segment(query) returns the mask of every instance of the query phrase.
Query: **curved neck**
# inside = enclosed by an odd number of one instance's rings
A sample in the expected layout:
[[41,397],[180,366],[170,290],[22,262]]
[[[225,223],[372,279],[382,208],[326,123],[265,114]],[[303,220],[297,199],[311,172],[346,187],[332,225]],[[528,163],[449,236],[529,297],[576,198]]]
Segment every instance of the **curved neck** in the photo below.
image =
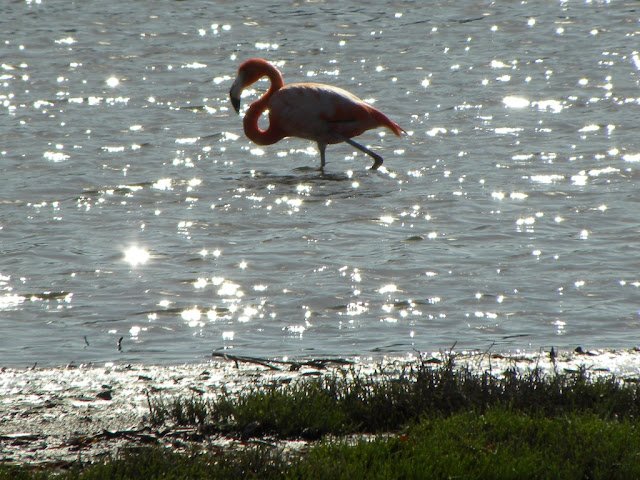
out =
[[284,84],[282,76],[276,68],[267,63],[263,76],[267,76],[271,82],[269,90],[255,102],[251,104],[243,120],[244,130],[248,138],[258,145],[269,145],[275,143],[284,137],[279,126],[270,115],[270,122],[269,126],[265,131],[258,126],[259,119],[264,111],[268,109],[270,99]]

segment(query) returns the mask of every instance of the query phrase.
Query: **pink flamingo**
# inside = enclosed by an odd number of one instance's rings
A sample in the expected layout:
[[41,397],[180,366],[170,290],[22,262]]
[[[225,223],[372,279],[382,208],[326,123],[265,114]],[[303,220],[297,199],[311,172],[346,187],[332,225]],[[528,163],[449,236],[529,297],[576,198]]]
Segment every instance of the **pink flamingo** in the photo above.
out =
[[[230,90],[230,99],[235,110],[239,114],[241,91],[265,76],[270,79],[271,85],[267,92],[250,106],[243,120],[245,135],[257,145],[268,145],[273,144],[286,137],[297,137],[315,141],[321,154],[321,170],[325,165],[325,151],[327,145],[345,142],[371,156],[375,160],[371,170],[375,170],[384,162],[382,157],[351,139],[370,129],[386,127],[399,136],[406,131],[378,110],[347,91],[333,86],[315,83],[303,83],[284,85],[283,77],[277,68],[263,59],[253,58],[242,63],[239,68],[238,75]],[[269,126],[265,131],[258,126],[258,121],[264,110],[269,110]]]

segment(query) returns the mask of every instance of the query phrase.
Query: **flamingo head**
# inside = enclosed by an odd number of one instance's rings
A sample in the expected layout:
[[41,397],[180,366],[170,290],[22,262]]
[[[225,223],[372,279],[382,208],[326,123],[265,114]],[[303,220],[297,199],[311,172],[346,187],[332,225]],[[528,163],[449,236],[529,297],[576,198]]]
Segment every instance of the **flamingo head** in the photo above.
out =
[[241,95],[243,90],[265,76],[269,77],[278,84],[277,88],[282,87],[282,77],[275,67],[263,59],[253,58],[242,63],[238,70],[238,74],[230,90],[230,99],[233,107],[238,114],[240,110],[241,100]]

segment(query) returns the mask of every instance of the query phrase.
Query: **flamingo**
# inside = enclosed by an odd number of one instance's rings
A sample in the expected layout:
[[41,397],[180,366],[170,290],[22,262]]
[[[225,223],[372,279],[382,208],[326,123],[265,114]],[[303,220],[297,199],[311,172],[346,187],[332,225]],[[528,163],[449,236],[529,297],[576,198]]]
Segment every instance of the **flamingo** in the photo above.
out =
[[[369,149],[351,139],[370,129],[386,127],[398,136],[407,132],[381,112],[349,92],[337,87],[316,83],[301,83],[285,85],[280,71],[264,59],[254,58],[246,61],[240,65],[237,76],[230,90],[230,100],[236,112],[240,113],[241,95],[243,90],[265,76],[269,78],[271,85],[267,92],[251,104],[243,120],[244,130],[247,137],[258,145],[271,145],[286,137],[298,137],[316,142],[321,156],[321,171],[325,165],[325,152],[327,145],[345,142],[372,157],[374,161],[371,170],[376,170],[383,162],[383,158]],[[258,126],[258,120],[264,111],[269,109],[269,126],[265,131]]]

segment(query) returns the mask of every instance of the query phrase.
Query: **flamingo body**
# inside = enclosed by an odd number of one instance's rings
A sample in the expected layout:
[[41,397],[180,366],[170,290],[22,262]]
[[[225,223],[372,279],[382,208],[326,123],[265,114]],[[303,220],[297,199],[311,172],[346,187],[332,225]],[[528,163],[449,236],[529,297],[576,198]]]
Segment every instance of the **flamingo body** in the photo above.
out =
[[[374,158],[372,169],[376,169],[382,164],[383,158],[351,139],[370,129],[386,127],[399,136],[405,131],[381,112],[349,92],[340,88],[316,83],[303,83],[284,85],[281,74],[274,66],[262,59],[249,59],[239,67],[238,75],[230,91],[231,102],[239,113],[241,91],[266,75],[272,82],[268,91],[250,106],[244,118],[244,131],[248,138],[258,145],[270,145],[286,137],[298,137],[316,142],[321,154],[321,168],[325,166],[325,150],[327,145],[346,142]],[[258,126],[259,118],[265,110],[269,110],[269,126],[265,131]]]

